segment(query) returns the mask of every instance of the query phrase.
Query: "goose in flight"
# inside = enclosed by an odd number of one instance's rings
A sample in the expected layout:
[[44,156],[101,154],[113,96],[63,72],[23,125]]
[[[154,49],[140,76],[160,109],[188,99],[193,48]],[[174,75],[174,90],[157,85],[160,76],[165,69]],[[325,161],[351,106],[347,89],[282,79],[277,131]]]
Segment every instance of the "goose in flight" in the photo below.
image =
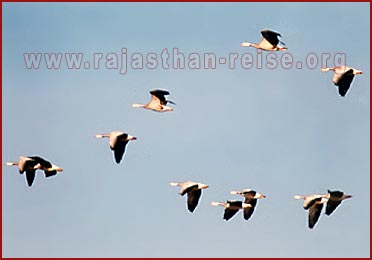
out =
[[352,197],[352,195],[349,195],[345,194],[341,191],[332,191],[328,190],[328,195],[327,193],[326,198],[328,198],[328,201],[326,206],[326,210],[325,214],[327,215],[331,215],[334,210],[341,204],[342,200],[347,199]]
[[189,212],[193,212],[197,206],[202,193],[202,189],[205,189],[209,187],[208,185],[200,183],[189,181],[185,182],[171,182],[170,185],[173,186],[180,186],[180,189],[179,194],[183,197],[186,193],[187,195],[187,205]]
[[60,167],[51,163],[48,161],[38,156],[20,156],[18,162],[6,162],[7,167],[8,166],[18,166],[19,171],[20,175],[26,172],[26,178],[28,186],[31,187],[35,178],[36,169],[37,170],[43,170],[45,175],[45,177],[50,177],[56,175],[58,171],[59,172],[63,171],[64,170]]
[[230,194],[237,194],[242,196],[246,198],[245,199],[244,203],[246,204],[250,204],[251,206],[244,209],[244,219],[248,220],[252,215],[254,211],[255,207],[257,203],[257,199],[267,198],[266,197],[266,196],[255,191],[250,189],[245,189],[241,191],[231,191]]
[[222,202],[212,202],[211,205],[214,206],[221,206],[225,208],[224,212],[223,219],[227,221],[233,217],[240,209],[243,209],[243,215],[245,219],[248,219],[250,217],[246,218],[246,215],[249,210],[252,206],[251,204],[248,204],[241,201],[233,200],[227,200],[226,203]]
[[98,134],[97,133],[96,138],[109,138],[110,149],[113,150],[116,163],[119,164],[125,152],[126,146],[130,140],[136,140],[137,138],[126,133],[119,131],[112,131],[111,133],[107,134]]
[[321,71],[324,72],[330,71],[334,71],[333,81],[334,85],[338,86],[338,91],[340,95],[340,96],[344,97],[347,93],[350,87],[352,82],[355,75],[362,74],[362,71],[358,70],[357,69],[345,66],[337,66],[339,67],[326,68],[322,68]]
[[174,102],[166,99],[165,96],[171,94],[166,90],[155,89],[150,91],[151,97],[151,99],[149,103],[144,105],[142,104],[133,104],[132,106],[136,108],[143,108],[150,109],[157,112],[162,112],[171,111],[175,110],[171,107],[167,106],[166,107],[167,103],[175,104]]
[[323,204],[327,202],[328,200],[325,195],[310,195],[306,196],[300,195],[295,195],[294,198],[297,199],[301,199],[305,200],[303,206],[305,210],[309,210],[308,221],[308,226],[311,230],[315,225],[319,219],[323,206]]
[[262,30],[261,32],[262,36],[262,40],[257,44],[248,42],[243,42],[242,41],[241,46],[246,47],[252,47],[263,50],[270,51],[287,50],[288,48],[279,44],[279,43],[285,45],[284,43],[279,40],[279,37],[281,37],[280,33],[275,32],[270,30]]

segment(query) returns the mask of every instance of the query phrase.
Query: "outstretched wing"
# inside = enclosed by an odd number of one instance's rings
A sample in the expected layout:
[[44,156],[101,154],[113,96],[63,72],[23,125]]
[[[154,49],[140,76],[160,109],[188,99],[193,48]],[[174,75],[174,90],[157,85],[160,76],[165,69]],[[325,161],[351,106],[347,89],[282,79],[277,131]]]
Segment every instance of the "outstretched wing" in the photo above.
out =
[[334,201],[329,199],[326,206],[326,210],[325,214],[327,215],[331,215],[334,210],[338,207],[339,204],[340,206],[341,201]]
[[31,187],[35,178],[35,170],[27,170],[26,173],[26,178],[28,186]]
[[227,221],[235,215],[239,210],[240,209],[237,209],[225,208],[224,213],[223,219],[225,219]]
[[323,203],[317,203],[310,207],[309,212],[308,221],[309,219],[308,225],[311,230],[314,227],[318,220],[320,216],[322,208],[323,208]]
[[335,83],[338,87],[339,94],[343,97],[345,96],[349,89],[351,84],[354,77],[353,70],[351,69],[341,75]]
[[254,211],[254,209],[257,203],[257,199],[248,199],[248,197],[245,201],[246,204],[250,204],[252,206],[250,207],[244,208],[243,212],[243,216],[245,220],[248,220],[252,215]]
[[126,146],[128,142],[127,138],[128,136],[128,134],[124,133],[121,134],[116,136],[115,138],[110,145],[111,149],[114,151],[114,155],[116,163],[120,163],[120,162],[122,159],[125,152]]
[[52,164],[48,161],[38,156],[31,156],[33,157],[28,157],[32,159],[37,163],[39,164],[44,168],[51,168],[52,166]]
[[196,189],[189,191],[187,195],[187,202],[188,210],[191,212],[193,212],[198,204],[200,198],[202,193],[202,190],[200,189]]
[[165,95],[169,95],[170,94],[169,92],[164,90],[159,90],[158,89],[150,91],[152,98],[150,102],[150,103],[155,102],[160,102],[161,105],[166,105],[167,101],[165,97]]
[[115,146],[113,150],[114,150],[114,155],[116,163],[119,164],[122,159],[125,152],[126,144],[129,142],[117,142],[117,144]]
[[[38,156],[32,156],[34,157],[29,157],[31,158],[36,162],[41,165],[43,169],[47,169],[52,167],[52,164],[48,161]],[[44,170],[45,177],[49,177],[53,176],[57,174],[57,172],[56,170],[50,171]]]
[[282,36],[279,33],[268,30],[264,30],[262,31],[261,32],[261,33],[264,39],[266,39],[272,46],[276,47],[278,45],[279,41],[278,36]]

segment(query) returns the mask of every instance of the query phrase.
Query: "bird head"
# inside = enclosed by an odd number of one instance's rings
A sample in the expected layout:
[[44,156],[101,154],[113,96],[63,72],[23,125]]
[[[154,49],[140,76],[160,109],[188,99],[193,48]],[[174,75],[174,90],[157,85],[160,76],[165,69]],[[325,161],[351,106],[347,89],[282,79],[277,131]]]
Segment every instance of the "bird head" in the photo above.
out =
[[137,140],[137,137],[136,137],[129,135],[128,134],[127,140]]

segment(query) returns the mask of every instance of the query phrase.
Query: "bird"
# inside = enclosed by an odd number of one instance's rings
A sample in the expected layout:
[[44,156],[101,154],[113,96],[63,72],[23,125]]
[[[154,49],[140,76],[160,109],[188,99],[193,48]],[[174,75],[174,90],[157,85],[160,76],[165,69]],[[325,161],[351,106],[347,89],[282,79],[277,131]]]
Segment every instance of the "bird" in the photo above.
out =
[[297,199],[301,199],[305,200],[303,206],[305,210],[309,210],[308,221],[308,227],[312,230],[319,219],[323,206],[323,204],[327,202],[328,200],[324,194],[318,194],[316,195],[310,195],[306,196],[300,195],[295,195],[294,198]]
[[183,197],[186,193],[187,195],[187,205],[188,209],[190,212],[194,212],[194,211],[197,206],[202,193],[202,189],[206,189],[210,186],[202,183],[200,183],[191,181],[187,181],[185,182],[171,182],[170,185],[173,186],[180,186],[180,189],[179,194]]
[[354,77],[356,75],[362,74],[362,71],[358,70],[357,69],[345,66],[336,66],[338,67],[322,68],[321,67],[321,71],[324,72],[330,71],[334,71],[333,81],[334,85],[338,87],[338,91],[340,96],[345,97],[350,87]]
[[257,199],[267,198],[266,197],[266,196],[255,191],[250,189],[245,189],[241,191],[231,191],[230,194],[237,194],[242,196],[246,198],[245,199],[244,203],[249,204],[252,206],[247,208],[242,212],[244,212],[244,219],[248,220],[252,215],[254,211],[255,207],[257,203]]
[[349,195],[345,194],[341,191],[332,191],[328,190],[328,195],[327,193],[326,198],[328,198],[328,202],[327,202],[325,214],[329,216],[330,215],[331,215],[334,210],[339,206],[342,201],[342,200],[347,199],[352,197],[352,195]]
[[39,156],[20,156],[18,162],[6,162],[7,167],[8,166],[18,166],[19,171],[20,175],[26,172],[26,180],[29,187],[31,187],[34,181],[35,177],[36,170],[43,170],[46,178],[49,177],[53,176],[57,174],[57,172],[62,172],[63,170],[62,168],[58,166],[53,164]]
[[175,110],[171,107],[167,106],[167,103],[176,104],[172,101],[166,99],[165,96],[170,94],[169,91],[165,90],[158,89],[154,89],[149,92],[151,94],[151,98],[150,102],[144,105],[142,104],[133,104],[132,107],[139,108],[144,108],[152,110],[158,112],[163,112],[172,111]]
[[281,42],[278,37],[281,37],[281,34],[270,30],[262,30],[261,33],[263,38],[262,39],[258,44],[247,42],[243,42],[242,41],[241,46],[246,47],[252,47],[263,50],[270,51],[287,50],[288,48],[279,44],[279,43],[285,45],[285,43]]
[[211,202],[211,205],[214,206],[220,206],[225,207],[223,218],[223,219],[227,221],[233,217],[240,209],[243,209],[243,215],[245,215],[245,211],[250,209],[253,206],[250,204],[244,203],[243,201],[233,200],[227,200],[226,203],[222,202]]
[[109,138],[110,149],[113,150],[114,154],[115,161],[118,165],[120,163],[122,159],[125,152],[126,146],[128,142],[133,140],[137,140],[137,138],[126,133],[119,131],[113,131],[107,134],[96,134],[95,137],[98,138]]

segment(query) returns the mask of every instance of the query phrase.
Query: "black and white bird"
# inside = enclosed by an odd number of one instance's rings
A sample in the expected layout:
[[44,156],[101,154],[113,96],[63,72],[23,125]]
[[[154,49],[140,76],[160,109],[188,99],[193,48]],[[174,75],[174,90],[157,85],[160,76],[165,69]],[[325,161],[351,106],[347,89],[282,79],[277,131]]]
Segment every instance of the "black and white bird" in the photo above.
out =
[[28,186],[31,187],[34,181],[35,177],[36,170],[43,170],[45,175],[45,177],[50,177],[56,175],[58,171],[59,172],[63,171],[63,170],[60,166],[55,165],[44,159],[39,156],[20,156],[19,161],[17,162],[6,162],[7,167],[8,166],[18,166],[19,171],[20,175],[26,172],[26,178]]
[[284,46],[285,44],[279,40],[279,37],[281,37],[281,34],[270,30],[262,30],[261,33],[263,38],[262,39],[258,44],[247,42],[243,42],[242,41],[241,46],[246,47],[252,47],[263,50],[270,51],[287,50],[288,48]]
[[362,71],[358,70],[357,69],[345,66],[340,66],[336,67],[326,68],[321,68],[321,71],[324,72],[330,71],[334,71],[333,81],[334,85],[338,87],[338,91],[340,95],[340,96],[345,97],[350,87],[355,75],[363,74],[362,73]]
[[130,140],[137,140],[137,138],[126,133],[119,131],[112,131],[111,133],[107,134],[98,134],[94,137],[99,138],[109,138],[109,142],[110,148],[114,153],[114,157],[117,164],[119,164],[122,159],[125,152],[126,146]]
[[151,97],[151,98],[150,102],[144,105],[142,104],[133,104],[132,106],[136,108],[144,108],[152,110],[158,112],[163,112],[172,111],[175,110],[171,107],[167,106],[167,103],[174,104],[174,105],[176,104],[172,101],[166,99],[165,96],[170,94],[169,91],[165,90],[156,89],[150,91]]
[[305,210],[309,210],[308,221],[308,226],[311,230],[315,225],[319,219],[323,206],[323,204],[327,202],[328,200],[324,194],[320,194],[318,195],[310,195],[306,196],[300,195],[295,195],[294,198],[297,199],[301,199],[305,200],[303,206]]
[[243,201],[231,200],[227,200],[226,203],[222,202],[212,202],[211,205],[214,206],[221,206],[225,208],[224,212],[223,219],[227,221],[233,217],[239,210],[243,209],[243,215],[245,219],[249,219],[245,216],[248,215],[249,209],[253,206],[250,204],[244,203]]
[[328,195],[327,193],[326,197],[328,200],[326,207],[326,210],[325,214],[327,215],[331,215],[334,210],[339,206],[344,199],[347,199],[352,197],[352,195],[349,195],[345,194],[341,191],[332,191],[328,190]]
[[237,194],[242,196],[246,198],[245,199],[244,203],[252,205],[244,210],[244,219],[248,220],[252,215],[256,206],[257,202],[257,198],[258,199],[266,198],[266,196],[255,191],[250,189],[245,189],[241,191],[231,191],[230,194]]
[[193,212],[197,206],[202,193],[202,189],[205,189],[209,187],[208,185],[201,183],[189,181],[185,182],[171,182],[170,185],[175,186],[179,186],[180,188],[179,194],[183,197],[186,193],[187,195],[187,207],[190,212]]

